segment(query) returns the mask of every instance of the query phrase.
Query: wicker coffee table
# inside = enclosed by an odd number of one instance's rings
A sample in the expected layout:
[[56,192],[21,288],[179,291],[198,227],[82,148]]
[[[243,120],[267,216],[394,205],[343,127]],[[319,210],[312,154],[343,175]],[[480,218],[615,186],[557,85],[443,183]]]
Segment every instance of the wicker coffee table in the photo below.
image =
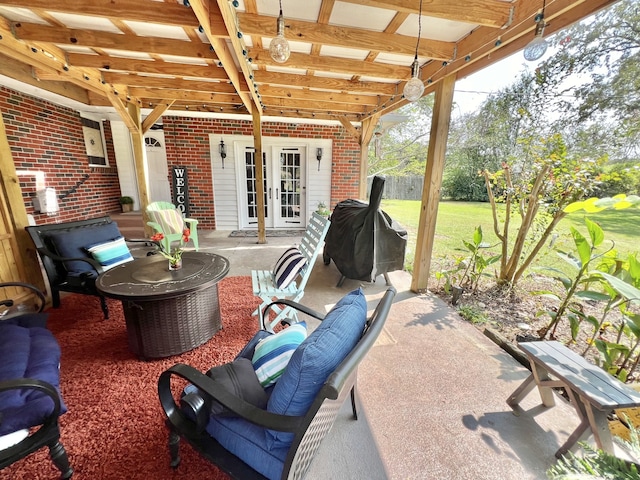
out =
[[222,327],[221,322],[218,295],[218,283],[229,272],[229,260],[213,253],[184,252],[183,257],[183,268],[176,271],[168,271],[168,260],[160,255],[153,255],[120,265],[109,270],[98,277],[96,287],[104,296],[122,300],[130,350],[141,358],[161,358],[186,352],[208,341]]

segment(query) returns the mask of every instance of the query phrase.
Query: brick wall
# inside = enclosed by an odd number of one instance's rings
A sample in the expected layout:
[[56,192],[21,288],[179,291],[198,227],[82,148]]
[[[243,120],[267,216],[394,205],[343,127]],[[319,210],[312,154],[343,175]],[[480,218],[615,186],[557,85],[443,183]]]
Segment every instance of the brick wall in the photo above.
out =
[[[209,139],[209,134],[222,135],[254,135],[251,121],[175,117],[174,117],[164,116],[163,124],[169,170],[174,166],[188,166],[189,186],[190,216],[199,220],[199,229],[215,229],[215,215],[213,201],[213,191]],[[263,122],[262,127],[262,136],[322,139],[332,138],[333,142],[331,207],[341,200],[349,198],[358,198],[360,146],[352,137],[348,136],[342,126],[333,126]]]
[[[108,160],[112,167],[89,167],[81,124],[78,112],[0,86],[0,106],[14,163],[17,170],[25,170],[33,174],[20,175],[19,177],[27,212],[34,215],[36,223],[43,224],[100,216],[120,209],[118,201],[120,191],[111,132],[107,122],[105,129]],[[44,175],[45,187],[55,188],[58,196],[59,215],[51,216],[34,212],[33,201],[36,190],[36,180]]]
[[[120,192],[112,138],[109,123],[105,121],[105,135],[109,167],[89,167],[87,158],[79,112],[8,89],[0,86],[0,105],[16,170],[33,171],[33,175],[20,175],[20,181],[27,212],[34,215],[36,223],[41,224],[75,220],[104,215],[121,209],[118,200]],[[215,229],[215,216],[209,142],[209,134],[253,136],[252,121],[171,117],[163,117],[165,140],[169,169],[174,166],[184,165],[188,167],[191,216],[198,219],[200,229]],[[264,136],[325,139],[331,138],[333,142],[331,206],[344,199],[358,197],[360,147],[357,141],[348,135],[342,126],[332,126],[301,124],[284,124],[269,122],[262,125]],[[45,185],[56,189],[60,211],[58,215],[50,216],[33,212],[33,200],[36,190],[36,175],[44,173]]]

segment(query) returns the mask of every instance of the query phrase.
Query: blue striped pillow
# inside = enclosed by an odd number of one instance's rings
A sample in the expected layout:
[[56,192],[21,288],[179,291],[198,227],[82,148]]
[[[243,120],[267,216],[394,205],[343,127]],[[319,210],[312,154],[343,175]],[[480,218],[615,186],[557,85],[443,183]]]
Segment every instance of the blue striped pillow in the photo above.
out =
[[105,270],[109,269],[121,264],[134,260],[129,250],[123,237],[117,237],[115,239],[86,247],[91,256],[103,266]]
[[284,371],[293,353],[296,349],[307,337],[307,329],[305,321],[294,324],[275,334],[264,338],[256,345],[252,359],[252,363],[260,384],[265,388],[275,383]]
[[295,279],[306,264],[306,258],[295,246],[285,251],[284,253],[276,263],[273,271],[275,283],[277,287],[283,289],[288,287]]

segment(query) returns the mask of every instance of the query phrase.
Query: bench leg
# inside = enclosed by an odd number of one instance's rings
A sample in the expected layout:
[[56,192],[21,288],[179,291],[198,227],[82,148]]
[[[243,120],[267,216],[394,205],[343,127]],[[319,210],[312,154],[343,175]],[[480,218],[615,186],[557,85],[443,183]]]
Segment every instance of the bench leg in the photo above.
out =
[[565,443],[556,453],[556,457],[559,458],[570,450],[590,429],[595,441],[597,447],[606,452],[613,454],[614,452],[613,442],[607,419],[608,412],[595,409],[589,402],[585,402],[582,397],[577,394],[572,389],[567,389],[568,396],[570,397],[570,402],[574,407],[581,421],[579,425],[570,436]]
[[608,422],[607,416],[608,412],[601,411],[593,408],[592,404],[586,404],[585,406],[588,420],[597,446],[600,449],[611,454],[614,454],[614,446],[612,437]]
[[555,454],[556,458],[560,458],[564,455],[577,443],[587,430],[589,428],[589,424],[588,419],[584,418],[578,426],[565,442]]
[[535,378],[543,405],[546,407],[551,407],[555,406],[555,400],[551,386],[543,386],[543,382],[551,382],[549,374],[544,368],[534,362],[531,362],[532,370],[532,374]]
[[509,396],[507,400],[507,404],[512,408],[518,405],[522,399],[523,399],[532,391],[535,386],[535,377],[531,373],[516,390]]

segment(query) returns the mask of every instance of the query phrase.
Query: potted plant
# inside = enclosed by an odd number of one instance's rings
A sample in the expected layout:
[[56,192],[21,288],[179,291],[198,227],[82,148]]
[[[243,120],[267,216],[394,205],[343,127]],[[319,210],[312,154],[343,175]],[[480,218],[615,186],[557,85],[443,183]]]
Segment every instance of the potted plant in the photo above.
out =
[[124,213],[132,211],[134,202],[133,198],[129,196],[121,196],[119,199],[119,204],[120,202],[122,208],[122,212]]

